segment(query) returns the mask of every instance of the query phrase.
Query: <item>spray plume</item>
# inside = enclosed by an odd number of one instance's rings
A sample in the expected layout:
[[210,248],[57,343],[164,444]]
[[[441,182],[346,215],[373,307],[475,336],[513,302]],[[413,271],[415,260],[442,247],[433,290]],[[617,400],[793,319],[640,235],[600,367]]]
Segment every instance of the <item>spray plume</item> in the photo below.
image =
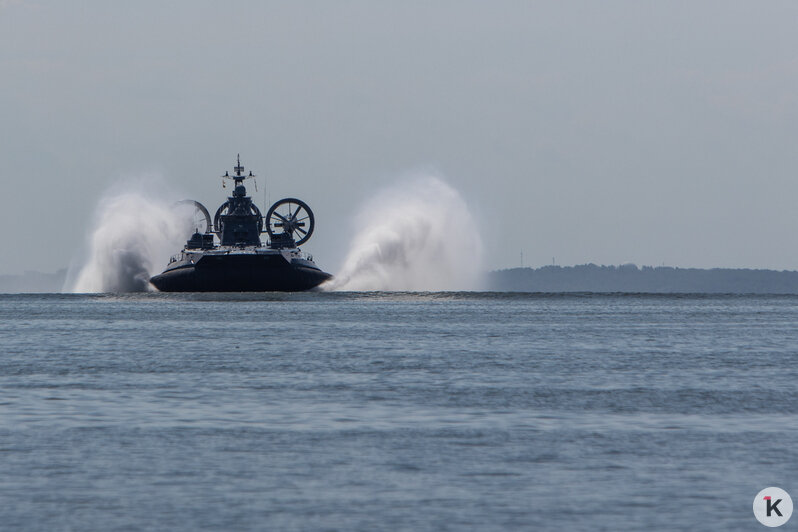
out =
[[[186,208],[177,208],[170,202],[152,197],[145,190],[154,188],[141,183],[110,191],[100,202],[95,217],[95,222],[87,243],[87,254],[75,279],[65,290],[78,293],[150,291],[149,278],[165,266],[169,256],[181,247],[188,235],[192,232],[190,215],[184,212]],[[163,186],[155,188],[163,191]]]
[[425,176],[411,179],[383,191],[369,201],[356,217],[355,223],[358,229],[340,273],[323,288],[332,290],[363,291],[427,291],[472,290],[477,288],[482,271],[482,243],[473,218],[464,200],[456,190],[436,176]]

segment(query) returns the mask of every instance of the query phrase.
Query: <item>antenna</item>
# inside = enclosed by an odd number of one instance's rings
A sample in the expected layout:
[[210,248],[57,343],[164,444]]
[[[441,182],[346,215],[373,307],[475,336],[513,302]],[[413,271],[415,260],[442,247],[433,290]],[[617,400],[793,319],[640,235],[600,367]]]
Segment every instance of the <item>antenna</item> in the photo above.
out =
[[241,175],[245,168],[240,165],[240,154],[237,154],[237,164],[235,168],[234,169],[236,173],[237,176],[241,176]]
[[263,212],[265,212],[270,209],[269,208],[269,200],[266,199],[266,189],[269,188],[265,176],[263,179]]
[[248,175],[243,173],[245,169],[240,162],[240,154],[237,154],[237,160],[236,165],[234,168],[234,175],[230,175],[227,170],[223,176],[222,174],[222,185],[224,189],[226,186],[225,179],[231,179],[235,182],[235,186],[241,185],[245,179],[253,179],[256,192],[257,190],[257,183],[255,179],[256,175],[250,171]]

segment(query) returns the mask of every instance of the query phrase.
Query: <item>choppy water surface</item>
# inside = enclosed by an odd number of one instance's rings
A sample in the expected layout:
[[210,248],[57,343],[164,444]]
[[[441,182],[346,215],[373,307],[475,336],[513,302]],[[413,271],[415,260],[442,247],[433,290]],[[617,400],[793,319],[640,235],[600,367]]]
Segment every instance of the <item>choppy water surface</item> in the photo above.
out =
[[711,296],[442,294],[316,294],[292,295],[0,296],[0,526],[13,530],[217,529],[306,530],[481,530],[758,529],[750,506],[758,490],[775,484],[798,496],[798,297]]

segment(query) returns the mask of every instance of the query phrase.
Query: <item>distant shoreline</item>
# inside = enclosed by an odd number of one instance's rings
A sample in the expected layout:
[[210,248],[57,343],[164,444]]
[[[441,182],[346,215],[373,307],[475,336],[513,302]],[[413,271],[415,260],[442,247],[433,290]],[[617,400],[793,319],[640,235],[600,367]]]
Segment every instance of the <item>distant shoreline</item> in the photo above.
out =
[[798,271],[781,271],[761,269],[741,269],[719,268],[709,269],[644,266],[640,268],[633,264],[617,266],[600,266],[593,264],[572,266],[546,266],[539,268],[515,268],[488,272],[487,288],[494,291],[527,292],[671,293],[786,294],[798,294]]
[[61,292],[66,280],[67,269],[63,268],[53,273],[45,273],[33,271],[27,271],[22,274],[10,274],[0,275],[0,293],[57,293]]
[[[593,264],[572,266],[546,266],[538,268],[516,268],[491,271],[487,273],[486,290],[504,292],[531,292],[554,293],[581,292],[606,293],[651,293],[762,294],[798,294],[798,271],[785,270],[716,268],[710,269],[638,266],[631,264],[616,266],[600,266]],[[29,271],[22,274],[0,275],[0,293],[60,293],[65,282],[67,270],[61,269],[53,273]]]

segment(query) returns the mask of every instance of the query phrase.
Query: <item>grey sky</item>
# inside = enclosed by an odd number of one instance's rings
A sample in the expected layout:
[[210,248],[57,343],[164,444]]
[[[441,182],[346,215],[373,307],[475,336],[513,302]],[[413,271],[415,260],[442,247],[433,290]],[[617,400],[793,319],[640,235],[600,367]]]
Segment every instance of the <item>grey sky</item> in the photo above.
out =
[[798,269],[798,149],[798,2],[463,2],[69,2],[0,1],[0,221],[5,231],[0,274],[32,269],[52,271],[69,263],[74,245],[83,243],[99,195],[122,177],[156,172],[181,191],[214,209],[224,198],[218,177],[241,152],[243,164],[265,178],[272,200],[289,195],[305,199],[317,214],[317,233],[307,246],[322,267],[334,271],[344,256],[350,212],[379,188],[412,170],[435,169],[463,193],[482,225],[489,268],[517,266],[521,249],[527,264],[624,263]]

